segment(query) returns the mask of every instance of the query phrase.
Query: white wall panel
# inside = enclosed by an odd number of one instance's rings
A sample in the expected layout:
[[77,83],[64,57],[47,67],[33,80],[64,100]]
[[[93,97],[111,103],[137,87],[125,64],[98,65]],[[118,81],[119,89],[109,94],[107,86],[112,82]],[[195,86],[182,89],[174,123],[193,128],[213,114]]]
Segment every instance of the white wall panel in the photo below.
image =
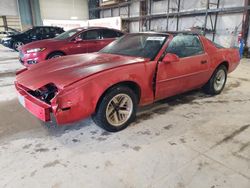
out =
[[175,18],[170,18],[169,21],[168,30],[171,31],[176,31],[176,27],[177,19]]
[[[189,1],[185,0],[181,0],[180,9],[180,11],[184,11],[198,9],[204,9],[206,8],[206,4],[207,0],[187,0]],[[216,1],[218,0],[214,0],[214,2]]]
[[165,1],[157,1],[152,3],[151,7],[151,11],[153,14],[162,13],[166,13],[168,8],[167,3],[167,1],[163,0]]
[[158,31],[166,31],[167,21],[167,19],[159,19],[155,20],[152,20],[151,23],[151,30]]
[[131,17],[135,17],[140,15],[140,2],[135,2],[131,4],[130,7],[130,15]]
[[119,16],[119,9],[118,8],[114,8],[113,11],[113,17],[115,17]]
[[[167,19],[154,19],[156,20],[152,20],[151,23],[151,30],[158,31],[166,31],[167,29]],[[169,31],[176,31],[176,23],[177,19],[175,18],[169,18],[168,32]]]
[[204,16],[197,16],[193,17],[183,17],[179,19],[179,30],[186,30],[197,26],[202,27],[204,24],[205,19]]
[[[238,34],[241,30],[241,26],[243,14],[232,14],[230,15],[222,15],[218,16],[218,21],[217,25],[215,41],[218,43],[227,47],[229,47],[232,45],[236,45],[237,43],[237,36]],[[236,35],[235,33],[236,30]]]
[[138,32],[139,32],[139,22],[130,22],[129,25],[129,30],[131,33]]
[[120,9],[120,13],[121,17],[127,17],[128,15],[128,7],[121,7]]
[[220,3],[220,7],[224,7],[223,8],[227,7],[231,7],[244,6],[244,0],[221,0]]
[[76,17],[80,20],[83,20],[88,19],[88,1],[86,0],[40,0],[40,6],[42,19],[49,19],[66,20],[71,18],[72,17]]
[[17,0],[0,0],[0,16],[16,16],[20,15],[18,13],[17,4]]
[[109,9],[105,10],[102,12],[103,17],[106,18],[107,17],[111,17],[111,10]]

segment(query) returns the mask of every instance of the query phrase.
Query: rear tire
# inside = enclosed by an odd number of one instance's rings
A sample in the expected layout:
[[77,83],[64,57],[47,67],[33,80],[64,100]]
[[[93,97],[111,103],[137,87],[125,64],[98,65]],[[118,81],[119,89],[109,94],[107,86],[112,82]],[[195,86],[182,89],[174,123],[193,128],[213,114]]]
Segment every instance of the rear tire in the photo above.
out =
[[50,53],[52,54],[48,55],[47,59],[50,59],[60,57],[65,55],[61,52],[53,52],[55,53]]
[[107,131],[112,132],[116,132],[124,129],[135,119],[137,107],[138,99],[136,95],[130,88],[122,86],[118,86],[110,89],[104,96],[101,100],[96,110],[96,112],[92,117],[95,123]]
[[214,72],[211,78],[210,79],[203,88],[204,92],[211,95],[216,95],[221,93],[224,88],[225,84],[226,84],[227,76],[227,69],[225,65],[220,65]]

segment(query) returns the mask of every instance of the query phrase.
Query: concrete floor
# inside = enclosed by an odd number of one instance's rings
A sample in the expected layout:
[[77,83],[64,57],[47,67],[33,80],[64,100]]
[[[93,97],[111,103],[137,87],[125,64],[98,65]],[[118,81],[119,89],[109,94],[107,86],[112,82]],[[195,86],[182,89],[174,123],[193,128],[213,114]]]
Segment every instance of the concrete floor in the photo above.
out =
[[211,98],[200,91],[194,91],[158,103],[140,110],[137,121],[125,130],[118,133],[108,133],[99,128],[89,119],[80,122],[66,127],[57,127],[52,123],[44,124],[35,118],[18,104],[13,83],[15,70],[23,67],[18,63],[17,53],[0,46],[0,116],[1,120],[0,127],[0,187],[51,187],[55,188],[62,187],[104,187],[111,188],[126,187],[212,188],[250,188],[250,60],[243,60],[237,70],[230,75],[225,89],[222,94]]

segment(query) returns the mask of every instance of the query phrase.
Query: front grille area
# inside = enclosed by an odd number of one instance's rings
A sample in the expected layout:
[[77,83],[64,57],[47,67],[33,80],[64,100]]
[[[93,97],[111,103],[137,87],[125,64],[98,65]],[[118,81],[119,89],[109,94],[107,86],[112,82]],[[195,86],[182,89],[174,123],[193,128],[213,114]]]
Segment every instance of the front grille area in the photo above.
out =
[[47,102],[45,103],[50,104],[51,99],[53,99],[57,93],[58,91],[57,87],[53,84],[48,84],[43,87],[34,91],[31,90],[27,92],[29,93],[33,96],[41,100],[42,101]]
[[27,63],[30,64],[36,64],[38,62],[34,60],[28,60]]

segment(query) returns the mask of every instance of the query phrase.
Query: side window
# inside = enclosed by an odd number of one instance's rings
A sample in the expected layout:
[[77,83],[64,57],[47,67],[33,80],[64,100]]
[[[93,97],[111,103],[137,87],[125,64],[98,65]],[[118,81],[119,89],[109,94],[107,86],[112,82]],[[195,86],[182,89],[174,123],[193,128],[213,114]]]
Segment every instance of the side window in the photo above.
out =
[[46,28],[43,28],[43,34],[48,35],[46,34],[50,34],[50,29],[48,27],[44,27]]
[[56,29],[52,27],[49,28],[51,33],[55,33],[56,31]]
[[203,53],[203,48],[198,37],[194,35],[176,35],[172,40],[166,50],[167,53],[171,53],[175,54],[181,58],[186,57],[197,55]]
[[84,40],[96,40],[100,39],[100,34],[99,30],[90,30],[88,31],[84,32],[79,36]]
[[60,28],[51,28],[55,30],[56,31],[54,31],[56,35],[58,35],[62,33],[64,31]]
[[36,34],[43,34],[44,32],[43,28],[36,28],[36,32],[35,30]]
[[64,32],[63,29],[55,27],[51,27],[49,28],[50,30],[50,35],[54,36],[58,36],[60,34]]
[[124,35],[124,33],[120,32],[117,31],[116,34],[117,32],[117,37],[120,37]]
[[104,39],[107,38],[114,38],[119,37],[117,32],[113,30],[103,29],[102,31],[102,35]]
[[29,36],[32,37],[36,36],[37,32],[37,28],[36,28],[29,30],[28,33]]
[[44,35],[45,30],[44,32],[43,28],[37,27],[39,28],[35,28],[32,32],[31,35],[37,37],[35,38],[39,39],[43,36],[41,35]]

